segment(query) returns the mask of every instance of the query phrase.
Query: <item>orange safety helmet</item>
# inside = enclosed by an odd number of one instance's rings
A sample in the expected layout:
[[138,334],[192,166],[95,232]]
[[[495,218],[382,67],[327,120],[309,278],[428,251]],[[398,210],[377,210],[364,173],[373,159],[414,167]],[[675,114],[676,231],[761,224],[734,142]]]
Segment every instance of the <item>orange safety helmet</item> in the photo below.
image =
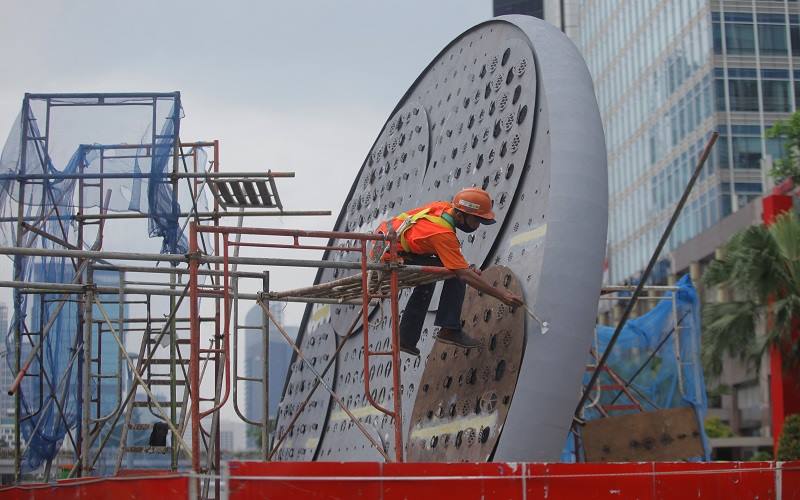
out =
[[481,219],[481,224],[493,224],[496,222],[492,207],[493,203],[491,197],[485,190],[475,187],[465,188],[458,192],[454,197],[452,203],[454,207],[462,212],[473,215]]

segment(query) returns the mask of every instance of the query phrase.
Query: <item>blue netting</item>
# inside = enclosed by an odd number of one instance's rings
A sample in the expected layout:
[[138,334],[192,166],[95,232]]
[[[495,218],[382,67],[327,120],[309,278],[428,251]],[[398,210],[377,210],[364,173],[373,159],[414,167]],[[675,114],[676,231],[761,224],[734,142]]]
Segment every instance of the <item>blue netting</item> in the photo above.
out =
[[[180,220],[181,206],[188,212],[194,202],[186,188],[175,197],[170,180],[180,114],[180,96],[176,93],[137,97],[63,97],[31,98],[15,122],[0,157],[0,239],[3,246],[17,246],[17,216],[20,208],[27,223],[74,245],[78,243],[76,218],[78,199],[82,194],[83,213],[97,212],[107,198],[109,211],[136,211],[147,215],[147,225],[125,220],[126,230],[104,239],[103,249],[110,250],[185,253],[188,246]],[[39,340],[39,335],[52,316],[54,320],[39,357],[34,360],[20,388],[22,439],[27,443],[22,462],[23,471],[34,470],[57,453],[69,428],[75,429],[80,421],[79,389],[80,359],[76,359],[80,341],[77,296],[67,296],[67,302],[60,293],[38,295],[14,293],[15,311],[6,340],[8,364],[13,371],[16,352],[15,329],[19,328],[24,337],[19,355],[23,362]],[[76,263],[67,258],[21,256],[14,259],[14,280],[70,284],[75,279]],[[22,242],[23,247],[64,249],[61,245],[28,231]],[[84,227],[83,246],[90,249],[98,233],[97,225]],[[51,178],[31,178],[24,183],[23,192],[17,176],[34,174]],[[67,176],[88,174],[81,194],[78,181]],[[99,173],[119,176],[101,180],[87,177]],[[205,196],[197,200],[198,210],[206,210]],[[206,156],[201,150],[199,164],[205,168]],[[144,231],[158,241],[142,238]]]
[[[695,409],[701,430],[707,410],[707,401],[700,354],[700,306],[695,288],[687,274],[677,282],[678,290],[674,300],[671,292],[649,312],[626,323],[608,359],[607,366],[625,381],[629,380],[644,366],[631,385],[632,393],[645,411],[682,407],[691,407]],[[584,419],[591,420],[603,417],[597,408],[598,403],[607,409],[618,394],[618,390],[595,390],[584,408]],[[614,331],[613,327],[597,326],[595,348],[602,355]],[[562,457],[563,461],[574,461],[574,438],[570,434]],[[609,385],[614,383],[604,371],[596,386]],[[633,402],[623,394],[612,405],[629,405]],[[638,410],[611,410],[607,412],[611,416],[637,412]],[[710,449],[703,431],[705,455],[695,459],[709,459]],[[587,385],[593,372],[587,371],[583,383]],[[597,361],[590,356],[587,365],[594,365]],[[648,363],[647,359],[656,352]]]

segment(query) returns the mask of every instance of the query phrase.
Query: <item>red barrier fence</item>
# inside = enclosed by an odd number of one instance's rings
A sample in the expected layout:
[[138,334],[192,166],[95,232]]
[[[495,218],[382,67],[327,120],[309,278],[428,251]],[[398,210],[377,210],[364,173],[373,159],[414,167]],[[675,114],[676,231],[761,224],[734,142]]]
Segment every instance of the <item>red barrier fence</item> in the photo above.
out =
[[128,475],[113,477],[61,480],[51,484],[25,484],[18,486],[0,488],[0,500],[133,500],[188,499],[190,478],[184,475],[159,473],[159,471],[141,471],[136,471],[139,475]]
[[573,498],[600,499],[680,499],[693,498],[733,500],[752,498],[765,499],[800,500],[800,462],[630,463],[596,464],[500,463],[458,463],[450,464],[428,463],[290,463],[230,462],[229,469],[228,499],[234,500],[277,499],[379,499],[383,500],[424,498],[493,499],[524,499],[528,500]]
[[[384,500],[425,498],[492,499],[523,499],[530,500],[586,498],[597,499],[676,499],[694,498],[731,500],[746,499],[800,500],[800,461],[790,462],[636,463],[588,464],[508,463],[383,463],[369,462],[349,463],[229,462],[222,486],[223,497],[232,500],[277,499],[377,499]],[[52,484],[31,484],[0,489],[0,500],[135,499],[190,499],[190,475],[154,474],[148,475],[93,478],[62,481]]]

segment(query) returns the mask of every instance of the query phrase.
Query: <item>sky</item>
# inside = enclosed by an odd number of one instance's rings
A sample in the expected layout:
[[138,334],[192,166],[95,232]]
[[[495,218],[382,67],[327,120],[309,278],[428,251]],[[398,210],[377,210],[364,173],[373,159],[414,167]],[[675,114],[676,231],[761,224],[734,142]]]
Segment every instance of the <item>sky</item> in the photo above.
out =
[[[0,84],[0,141],[5,141],[26,92],[133,92],[180,91],[185,114],[181,124],[181,140],[220,140],[222,171],[295,171],[297,177],[279,182],[279,190],[286,210],[332,210],[333,217],[247,220],[254,225],[330,230],[360,165],[392,109],[420,72],[448,42],[473,25],[491,16],[491,0],[321,1],[108,1],[92,0],[77,2],[54,1],[5,2],[0,20],[0,60],[5,66]],[[313,271],[290,272],[281,268],[273,273],[271,289],[286,289],[311,283]],[[285,312],[288,321],[298,323],[303,307],[290,305]],[[11,279],[11,266],[4,262],[0,267],[4,279]]]
[[[445,45],[471,26],[491,17],[491,0],[407,0],[400,2],[372,0],[239,1],[91,0],[76,2],[50,0],[33,2],[5,1],[0,18],[0,63],[4,64],[0,84],[0,144],[4,143],[20,107],[24,93],[91,92],[145,92],[180,91],[185,114],[181,124],[181,140],[188,141],[219,139],[222,171],[295,171],[297,178],[280,181],[279,190],[286,210],[332,210],[330,217],[247,220],[251,225],[331,230],[357,172],[390,112],[419,74]],[[274,269],[270,289],[279,290],[312,284],[314,270]],[[284,312],[287,324],[299,324],[304,306],[290,304]],[[12,279],[11,263],[0,258],[0,279]],[[235,419],[229,407],[222,412],[226,419]],[[10,292],[0,295],[10,306]]]

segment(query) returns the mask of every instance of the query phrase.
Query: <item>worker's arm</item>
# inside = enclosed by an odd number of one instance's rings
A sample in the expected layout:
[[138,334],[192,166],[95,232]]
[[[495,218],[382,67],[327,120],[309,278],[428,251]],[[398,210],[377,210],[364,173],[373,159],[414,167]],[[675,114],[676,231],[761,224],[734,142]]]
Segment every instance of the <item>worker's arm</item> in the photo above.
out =
[[470,286],[480,291],[493,296],[507,305],[514,307],[522,306],[525,303],[521,297],[503,288],[499,288],[494,286],[490,283],[481,275],[473,269],[465,268],[453,270],[454,274],[460,279]]

